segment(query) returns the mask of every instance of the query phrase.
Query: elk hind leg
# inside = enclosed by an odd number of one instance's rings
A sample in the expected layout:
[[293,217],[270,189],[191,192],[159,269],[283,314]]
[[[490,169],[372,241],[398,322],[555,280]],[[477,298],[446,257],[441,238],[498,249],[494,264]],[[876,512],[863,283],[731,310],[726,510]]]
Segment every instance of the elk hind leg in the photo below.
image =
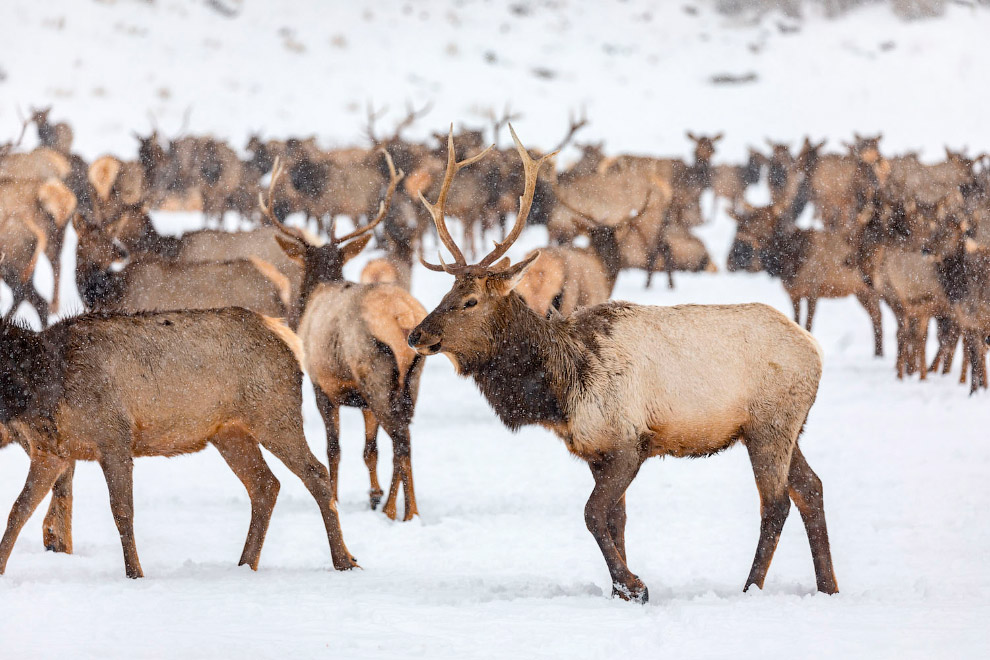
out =
[[743,430],[760,498],[761,510],[761,519],[759,541],[751,570],[743,591],[753,585],[762,588],[790,508],[790,502],[787,491],[787,481],[792,449],[795,445],[796,433],[792,434],[783,426],[771,421],[756,429]]
[[0,576],[4,573],[15,542],[24,525],[68,465],[68,461],[46,452],[32,451],[30,466],[24,487],[15,501],[8,519],[6,528],[0,544]]
[[788,477],[788,491],[791,499],[797,507],[803,520],[809,541],[815,570],[818,591],[831,594],[838,592],[831,555],[824,510],[823,490],[821,481],[808,464],[799,447],[795,446],[791,460]]
[[74,462],[68,462],[67,466],[55,482],[49,507],[43,523],[43,542],[46,550],[62,553],[71,554],[73,549],[71,528],[73,496],[72,491],[72,482],[74,474]]
[[210,439],[228,465],[245,487],[251,503],[251,518],[247,537],[238,565],[247,565],[253,570],[257,570],[263,545],[280,488],[279,482],[266,463],[255,440],[242,430],[226,429]]
[[[319,506],[327,533],[333,565],[338,570],[345,570],[356,567],[357,563],[346,548],[328,470],[316,458],[309,449],[304,434],[301,416],[296,412],[294,416],[261,416],[256,427],[252,427],[252,435],[302,481]],[[302,401],[292,401],[294,411],[298,411]]]
[[857,298],[868,314],[870,318],[872,326],[874,339],[874,357],[883,357],[882,315],[879,300],[879,296],[869,287],[867,290],[857,293]]
[[363,412],[365,427],[365,444],[363,458],[369,473],[370,488],[369,493],[371,510],[375,510],[381,501],[383,494],[378,478],[377,471],[378,457],[377,436],[379,427],[378,422],[373,413],[365,408]]
[[339,407],[331,401],[319,385],[314,384],[316,402],[324,422],[327,439],[327,453],[329,473],[333,500],[336,501],[338,496],[338,483],[340,456],[339,427]]
[[120,535],[124,559],[126,576],[133,579],[144,577],[136,550],[134,529],[133,482],[133,456],[122,454],[107,453],[102,457],[100,463],[108,487],[111,511]]

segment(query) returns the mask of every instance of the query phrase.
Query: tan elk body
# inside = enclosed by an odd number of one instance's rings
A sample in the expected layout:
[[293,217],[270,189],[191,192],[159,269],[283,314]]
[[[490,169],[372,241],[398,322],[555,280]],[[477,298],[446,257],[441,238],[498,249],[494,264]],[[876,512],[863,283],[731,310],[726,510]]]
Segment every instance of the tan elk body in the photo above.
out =
[[[527,173],[516,224],[505,240],[476,265],[468,265],[446,228],[442,195],[431,211],[441,239],[454,257],[454,265],[427,266],[455,275],[454,287],[408,338],[422,355],[446,354],[462,375],[471,376],[503,422],[512,429],[528,424],[542,424],[561,438],[572,453],[588,462],[596,484],[585,508],[585,520],[609,567],[615,595],[645,602],[646,587],[627,567],[625,545],[625,492],[645,460],[652,456],[707,456],[742,441],[749,452],[761,501],[760,540],[746,587],[762,586],[793,498],[805,521],[820,591],[837,592],[828,542],[820,482],[796,444],[815,398],[822,371],[822,351],[811,335],[772,308],[761,304],[708,306],[648,307],[616,302],[581,309],[569,316],[540,317],[513,291],[535,256],[513,265],[501,257],[520,234],[528,217],[540,161],[533,161],[512,132]],[[476,160],[450,164],[444,187],[448,189],[456,170]]]

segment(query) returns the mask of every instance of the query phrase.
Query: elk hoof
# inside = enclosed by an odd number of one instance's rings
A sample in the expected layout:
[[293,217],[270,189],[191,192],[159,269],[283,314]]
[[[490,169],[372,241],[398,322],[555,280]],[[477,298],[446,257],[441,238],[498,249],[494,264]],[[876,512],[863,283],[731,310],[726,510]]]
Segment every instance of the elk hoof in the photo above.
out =
[[618,583],[613,583],[612,593],[612,597],[618,597],[624,600],[641,604],[647,603],[649,599],[647,587],[637,578],[629,585]]
[[356,559],[352,556],[348,556],[347,559],[339,562],[334,560],[334,569],[338,571],[343,571],[355,569],[360,567]]
[[72,552],[71,544],[66,542],[65,540],[57,536],[50,530],[45,530],[43,541],[44,543],[45,550],[58,553],[71,554]]
[[384,515],[394,521],[396,518],[396,509],[394,501],[386,501],[386,503],[383,507],[382,511]]
[[370,506],[372,510],[376,510],[381,501],[383,494],[383,490],[369,490],[370,502]]

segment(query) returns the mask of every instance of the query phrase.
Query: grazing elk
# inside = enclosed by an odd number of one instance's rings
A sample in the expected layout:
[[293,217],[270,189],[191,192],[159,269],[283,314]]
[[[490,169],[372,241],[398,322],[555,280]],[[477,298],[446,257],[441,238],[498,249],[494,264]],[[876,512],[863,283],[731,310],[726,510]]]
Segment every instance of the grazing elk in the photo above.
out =
[[8,322],[0,322],[0,422],[30,439],[31,461],[25,485],[13,506],[0,546],[0,571],[2,575],[20,530],[49,490],[75,460],[98,460],[108,484],[111,509],[120,534],[127,578],[143,577],[134,537],[133,458],[141,456],[172,456],[200,451],[209,443],[214,445],[248,491],[252,506],[250,527],[240,562],[256,569],[280,484],[263,460],[259,445],[269,450],[303,481],[321,509],[335,569],[343,570],[357,566],[344,543],[326,468],[310,452],[303,433],[301,351],[298,338],[280,321],[237,308],[121,315],[91,314],[64,320],[38,334]]
[[[649,307],[618,302],[583,308],[568,317],[544,318],[531,310],[513,290],[537,255],[512,265],[502,257],[523,230],[532,201],[537,173],[546,157],[533,161],[512,131],[525,171],[525,187],[515,225],[507,237],[477,264],[469,266],[445,226],[442,196],[431,210],[439,235],[455,260],[453,265],[426,266],[455,275],[453,288],[407,339],[421,355],[447,354],[460,374],[472,377],[501,420],[511,429],[538,423],[557,434],[572,453],[588,462],[596,484],[584,510],[587,526],[598,543],[610,571],[615,595],[644,603],[648,596],[646,586],[627,567],[624,534],[626,515],[624,493],[646,459],[652,456],[708,456],[743,440],[750,456],[761,501],[760,539],[746,586],[762,586],[792,499],[805,520],[820,592],[837,592],[827,536],[821,484],[796,444],[816,395],[822,369],[822,351],[811,335],[773,309],[761,304],[706,306]],[[448,168],[448,178],[473,158]]]
[[289,257],[297,260],[305,272],[297,306],[301,313],[298,330],[305,353],[305,367],[314,385],[318,406],[325,424],[332,493],[336,499],[340,456],[339,406],[362,408],[366,427],[364,459],[369,471],[371,508],[375,510],[383,495],[377,476],[377,432],[380,424],[393,441],[393,475],[388,495],[381,511],[394,520],[400,484],[404,492],[404,521],[418,514],[413,485],[409,425],[413,416],[423,364],[422,359],[405,344],[408,334],[426,315],[425,309],[408,292],[392,284],[357,284],[343,280],[343,265],[366,248],[375,227],[386,215],[402,173],[396,171],[389,155],[385,152],[390,171],[390,181],[377,215],[369,223],[319,246],[312,244],[280,223],[271,210],[271,196],[281,171],[274,169],[268,202],[258,199],[263,213],[283,232],[275,238]]

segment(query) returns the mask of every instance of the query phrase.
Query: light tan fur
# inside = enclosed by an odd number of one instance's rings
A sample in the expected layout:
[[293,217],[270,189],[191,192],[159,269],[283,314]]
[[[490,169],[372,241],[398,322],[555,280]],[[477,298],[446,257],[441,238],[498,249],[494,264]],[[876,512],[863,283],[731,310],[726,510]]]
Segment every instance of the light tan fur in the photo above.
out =
[[533,310],[542,315],[547,314],[555,298],[560,297],[559,312],[567,316],[579,307],[606,302],[612,293],[605,268],[595,255],[586,249],[552,247],[539,249],[540,256],[527,271],[516,290]]
[[417,353],[407,345],[409,332],[418,325],[426,315],[426,309],[406,291],[397,286],[386,284],[368,288],[361,302],[361,317],[372,335],[391,349],[396,359],[401,387]]
[[304,347],[302,342],[298,335],[290,329],[286,323],[284,318],[276,318],[262,315],[263,323],[289,347],[296,359],[301,369],[305,370],[306,359]]
[[384,258],[376,258],[368,262],[362,270],[360,277],[360,282],[364,284],[385,283],[398,284],[400,277],[397,268]]
[[283,304],[287,309],[291,306],[294,300],[294,293],[289,279],[283,274],[272,264],[258,257],[252,256],[247,258],[262,274],[276,286]]
[[77,199],[70,189],[60,180],[52,178],[45,181],[38,189],[37,196],[42,207],[52,218],[59,229],[64,228],[77,207]]
[[9,154],[0,158],[0,181],[42,181],[50,178],[65,179],[71,171],[71,165],[66,157],[49,148],[42,147],[30,152]]
[[103,201],[108,201],[114,184],[122,167],[121,161],[112,156],[106,155],[98,158],[91,164],[87,174],[87,178],[96,191],[99,198]]

